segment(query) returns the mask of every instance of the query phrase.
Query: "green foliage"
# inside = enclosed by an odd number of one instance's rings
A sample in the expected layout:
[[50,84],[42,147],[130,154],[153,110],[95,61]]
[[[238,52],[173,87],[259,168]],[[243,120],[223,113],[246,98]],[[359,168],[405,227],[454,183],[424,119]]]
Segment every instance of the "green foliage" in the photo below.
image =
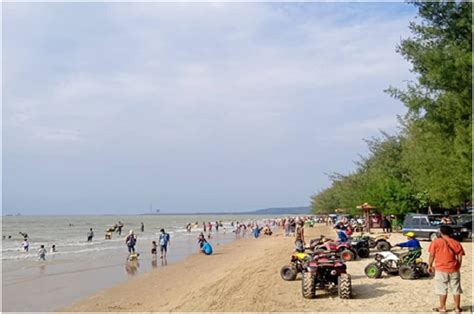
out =
[[401,121],[401,133],[393,136],[383,133],[381,138],[368,140],[369,155],[356,162],[356,171],[348,175],[335,174],[330,176],[332,183],[330,187],[311,197],[314,212],[333,212],[335,208],[345,208],[350,211],[355,211],[356,205],[367,202],[378,207],[385,213],[403,214],[416,209],[424,210],[431,205],[450,207],[461,205],[472,199],[472,109],[471,105],[472,85],[472,4],[466,1],[456,2],[415,2],[422,20],[418,23],[410,23],[412,37],[403,40],[396,50],[412,64],[412,71],[418,74],[416,82],[410,82],[405,90],[389,88],[388,92],[407,106],[408,113]]

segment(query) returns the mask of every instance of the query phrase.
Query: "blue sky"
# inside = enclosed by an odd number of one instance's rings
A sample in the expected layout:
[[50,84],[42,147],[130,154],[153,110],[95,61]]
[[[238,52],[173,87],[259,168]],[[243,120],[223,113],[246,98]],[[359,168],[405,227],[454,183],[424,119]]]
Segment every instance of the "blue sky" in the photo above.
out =
[[408,23],[417,14],[412,6],[402,3],[314,3],[302,4],[236,3],[180,4],[158,3],[128,4],[107,3],[19,4],[3,4],[3,209],[4,213],[46,214],[135,213],[147,210],[150,202],[157,208],[170,212],[251,210],[256,208],[307,205],[310,195],[328,185],[327,172],[350,172],[358,154],[367,152],[363,139],[378,135],[379,130],[394,132],[397,125],[396,116],[405,112],[403,105],[382,92],[391,85],[403,87],[406,80],[414,79],[409,64],[394,51],[401,38],[409,36]]

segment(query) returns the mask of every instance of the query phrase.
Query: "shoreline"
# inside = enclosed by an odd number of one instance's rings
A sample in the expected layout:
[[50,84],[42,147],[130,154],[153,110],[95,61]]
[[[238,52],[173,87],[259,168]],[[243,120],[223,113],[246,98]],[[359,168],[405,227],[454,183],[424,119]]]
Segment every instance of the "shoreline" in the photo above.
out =
[[[162,264],[159,258],[155,261],[151,258],[150,247],[151,239],[140,237],[136,249],[141,254],[140,259],[137,263],[127,262],[126,257],[128,253],[124,244],[117,248],[105,249],[100,246],[89,254],[70,254],[48,254],[46,262],[38,261],[34,257],[17,261],[9,259],[7,265],[2,261],[2,295],[3,299],[2,310],[7,312],[36,311],[47,312],[62,307],[104,290],[129,281],[142,275],[180,262],[197,251],[197,232],[173,237],[166,265]],[[215,247],[235,241],[235,235],[231,233],[215,232],[211,244]],[[121,237],[117,243],[121,243],[125,240]]]
[[[214,255],[193,254],[183,260],[158,271],[152,271],[86,298],[58,310],[65,312],[113,312],[126,311],[155,312],[188,311],[209,312],[272,312],[276,311],[303,312],[309,311],[318,312],[379,312],[389,308],[395,312],[430,312],[432,307],[437,306],[437,298],[433,290],[434,281],[428,279],[404,280],[397,276],[378,279],[366,279],[363,268],[373,260],[374,250],[368,259],[360,259],[347,263],[348,272],[352,277],[354,299],[342,300],[333,294],[318,290],[316,299],[309,300],[302,298],[300,276],[293,282],[283,281],[279,274],[280,267],[288,263],[294,248],[293,238],[284,237],[279,230],[273,236],[256,239],[250,237],[216,247]],[[462,242],[466,252],[465,263],[461,270],[464,293],[462,297],[462,306],[466,311],[472,303],[472,242]],[[307,239],[314,238],[323,233],[334,239],[334,231],[329,227],[320,224],[313,228],[306,228]],[[403,241],[403,235],[392,233],[391,244]],[[423,259],[427,261],[427,248],[430,242],[422,241],[423,251]],[[448,300],[448,308],[452,307],[451,300]]]

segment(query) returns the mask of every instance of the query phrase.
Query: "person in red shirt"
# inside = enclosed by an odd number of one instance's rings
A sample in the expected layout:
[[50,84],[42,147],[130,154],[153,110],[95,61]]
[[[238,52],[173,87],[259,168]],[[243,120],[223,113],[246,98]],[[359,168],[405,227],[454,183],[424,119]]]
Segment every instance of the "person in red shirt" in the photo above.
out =
[[460,280],[460,269],[462,262],[462,258],[465,254],[462,245],[457,241],[452,238],[453,230],[450,226],[440,226],[440,237],[432,242],[428,250],[430,254],[429,261],[429,271],[433,272],[433,263],[435,263],[435,286],[436,294],[439,295],[439,307],[432,309],[437,312],[446,312],[446,306],[448,287],[453,295],[456,313],[461,313],[460,300],[460,296],[462,292]]

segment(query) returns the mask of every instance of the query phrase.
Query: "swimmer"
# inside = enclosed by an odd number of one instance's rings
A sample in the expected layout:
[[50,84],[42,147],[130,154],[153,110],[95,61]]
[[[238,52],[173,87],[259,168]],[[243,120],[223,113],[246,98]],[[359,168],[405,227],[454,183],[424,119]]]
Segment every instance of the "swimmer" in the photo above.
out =
[[51,248],[51,253],[55,253],[56,251],[56,246],[54,243]]

